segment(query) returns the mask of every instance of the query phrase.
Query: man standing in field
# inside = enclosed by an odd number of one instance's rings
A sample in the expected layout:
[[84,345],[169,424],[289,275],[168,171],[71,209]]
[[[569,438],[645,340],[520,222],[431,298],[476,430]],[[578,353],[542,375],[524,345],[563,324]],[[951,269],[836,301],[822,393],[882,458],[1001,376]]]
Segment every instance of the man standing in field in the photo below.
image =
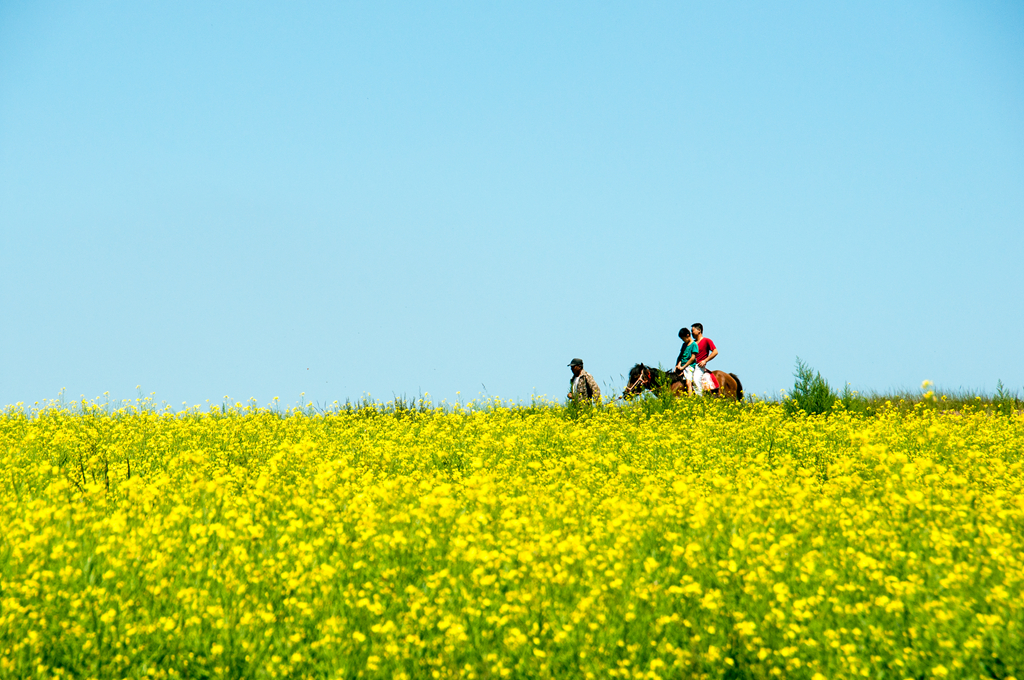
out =
[[693,377],[697,351],[697,343],[692,339],[690,330],[684,327],[680,329],[678,334],[683,343],[681,350],[677,359],[675,370],[676,374],[685,380],[686,389],[687,393],[693,393]]
[[703,336],[703,327],[701,323],[694,323],[691,328],[693,337],[697,344],[697,351],[693,375],[693,386],[698,396],[702,395],[704,374],[708,372],[706,368],[707,363],[718,355],[718,351],[713,341]]
[[600,390],[594,378],[587,372],[583,370],[583,360],[574,357],[568,365],[571,369],[573,376],[570,382],[570,388],[567,398],[571,401],[587,401],[594,400],[600,402]]

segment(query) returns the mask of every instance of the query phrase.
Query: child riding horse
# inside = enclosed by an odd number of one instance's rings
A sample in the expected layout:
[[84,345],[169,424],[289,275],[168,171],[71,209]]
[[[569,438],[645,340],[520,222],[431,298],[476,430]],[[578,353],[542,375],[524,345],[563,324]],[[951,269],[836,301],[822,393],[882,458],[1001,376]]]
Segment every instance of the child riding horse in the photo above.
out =
[[[681,376],[673,372],[668,372],[639,363],[631,369],[623,397],[636,395],[646,390],[658,391],[664,386],[669,388],[675,396],[685,392],[685,384]],[[743,389],[739,378],[734,374],[721,371],[712,371],[714,376],[720,388],[710,391],[715,395],[742,401],[743,395]]]

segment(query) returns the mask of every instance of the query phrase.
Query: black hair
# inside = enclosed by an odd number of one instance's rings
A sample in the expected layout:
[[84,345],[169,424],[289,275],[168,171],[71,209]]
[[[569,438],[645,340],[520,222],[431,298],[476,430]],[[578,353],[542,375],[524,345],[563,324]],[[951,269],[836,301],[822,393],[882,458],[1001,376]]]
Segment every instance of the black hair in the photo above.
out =
[[697,328],[702,334],[703,332],[703,327],[701,323],[694,323],[693,322],[692,327]]
[[691,336],[690,330],[684,327],[679,330],[678,335],[680,339],[684,339]]

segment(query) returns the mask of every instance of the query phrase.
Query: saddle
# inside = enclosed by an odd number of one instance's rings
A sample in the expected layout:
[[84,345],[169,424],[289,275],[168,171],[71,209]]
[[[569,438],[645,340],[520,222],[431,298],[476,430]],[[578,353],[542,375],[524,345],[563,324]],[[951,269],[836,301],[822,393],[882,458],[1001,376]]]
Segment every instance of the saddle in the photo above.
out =
[[702,378],[702,388],[705,390],[716,390],[720,388],[720,386],[716,378],[713,373],[709,371],[704,371]]

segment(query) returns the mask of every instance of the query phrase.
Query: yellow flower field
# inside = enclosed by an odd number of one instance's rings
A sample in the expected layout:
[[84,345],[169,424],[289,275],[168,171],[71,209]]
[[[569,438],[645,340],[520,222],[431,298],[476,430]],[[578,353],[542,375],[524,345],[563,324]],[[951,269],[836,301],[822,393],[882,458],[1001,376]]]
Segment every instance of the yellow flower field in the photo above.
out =
[[918,409],[875,416],[785,417],[779,404],[730,404],[684,398],[663,413],[637,404],[576,412],[557,406],[341,411],[323,416],[239,408],[173,414],[138,408],[109,413],[94,405],[33,411],[7,409],[0,421],[0,677],[591,678],[993,678],[1024,677],[1022,591],[1024,418]]

